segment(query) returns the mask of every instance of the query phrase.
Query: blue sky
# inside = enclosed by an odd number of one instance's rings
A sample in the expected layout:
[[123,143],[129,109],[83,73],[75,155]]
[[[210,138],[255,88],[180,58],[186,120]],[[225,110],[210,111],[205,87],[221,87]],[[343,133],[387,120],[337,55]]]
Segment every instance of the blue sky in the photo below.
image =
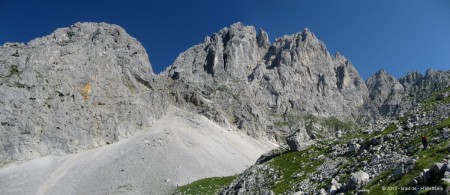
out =
[[257,0],[253,1],[237,0],[216,1],[210,0],[198,0],[194,1],[182,0],[173,1],[163,0],[131,0],[123,1],[111,0],[107,1],[81,0],[72,1],[40,0],[0,0],[0,44],[7,42],[27,42],[34,38],[49,34],[57,28],[69,26],[79,21],[107,22],[117,24],[125,28],[127,32],[140,41],[145,47],[149,55],[154,71],[159,72],[172,63],[179,53],[202,41],[204,37],[238,21],[261,28],[268,32],[271,40],[286,34],[292,34],[308,28],[315,33],[318,38],[325,42],[329,51],[333,54],[338,51],[350,59],[365,80],[381,68],[397,77],[404,75],[408,71],[416,70],[423,73],[427,69],[450,69],[450,1],[446,0],[309,0]]

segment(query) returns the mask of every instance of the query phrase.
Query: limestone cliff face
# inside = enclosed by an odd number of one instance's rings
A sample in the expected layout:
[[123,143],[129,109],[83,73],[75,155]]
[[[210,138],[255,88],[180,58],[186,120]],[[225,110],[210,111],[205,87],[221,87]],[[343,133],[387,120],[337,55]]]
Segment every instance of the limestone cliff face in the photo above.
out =
[[256,137],[284,132],[293,130],[297,127],[288,127],[277,125],[287,117],[303,115],[308,113],[321,116],[338,116],[343,119],[352,120],[358,116],[359,110],[368,96],[368,90],[351,62],[340,54],[330,55],[323,43],[308,29],[296,34],[279,38],[273,44],[269,43],[268,34],[261,30],[257,33],[254,27],[236,23],[207,38],[204,42],[189,49],[178,57],[173,64],[161,75],[172,79],[174,101],[180,106],[194,109],[225,125],[243,130]]
[[437,71],[429,69],[424,75],[417,72],[411,72],[407,73],[407,75],[400,78],[399,82],[404,86],[406,94],[405,95],[412,97],[412,104],[417,102],[422,101],[430,95],[434,91],[438,91],[446,88],[450,86],[450,71]]
[[384,70],[382,69],[374,75],[367,80],[366,84],[369,90],[369,94],[370,101],[365,102],[368,106],[368,110],[375,110],[371,114],[375,116],[381,115],[383,116],[389,114],[395,113],[399,109],[399,105],[402,100],[405,90],[398,80]]
[[24,160],[50,154],[58,154],[71,153],[115,142],[149,126],[156,119],[164,114],[168,104],[167,96],[157,91],[158,85],[155,79],[145,50],[139,42],[130,36],[119,26],[102,23],[76,23],[70,27],[58,29],[50,35],[30,41],[28,44],[14,43],[4,44],[0,49],[0,164],[13,160]]

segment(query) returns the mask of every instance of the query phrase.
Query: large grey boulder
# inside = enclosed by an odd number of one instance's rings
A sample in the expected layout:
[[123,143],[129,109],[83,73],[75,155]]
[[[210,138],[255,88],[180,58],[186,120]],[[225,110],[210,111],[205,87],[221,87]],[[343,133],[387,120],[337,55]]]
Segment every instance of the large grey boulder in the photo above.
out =
[[432,177],[436,178],[440,178],[444,177],[445,172],[447,168],[447,164],[443,163],[436,163],[431,167],[430,171],[432,175]]
[[308,141],[310,140],[310,136],[307,133],[305,129],[300,129],[298,130],[292,134],[290,136],[286,137],[286,141],[291,151],[295,152],[300,151],[304,149],[308,146],[310,145]]
[[357,171],[359,172],[352,173],[350,178],[349,185],[350,189],[358,189],[367,184],[369,180],[369,174],[368,174],[363,171]]
[[58,29],[50,35],[32,40],[28,44],[16,43],[6,43],[0,49],[0,165],[15,160],[25,160],[51,154],[57,155],[76,152],[115,142],[149,126],[157,119],[165,113],[168,105],[167,96],[157,90],[163,86],[158,82],[158,78],[154,75],[145,50],[139,42],[130,36],[120,26],[101,23],[76,23],[70,27]]
[[405,170],[403,166],[399,166],[401,167],[398,167],[394,170],[393,177],[394,180],[398,180],[405,174]]

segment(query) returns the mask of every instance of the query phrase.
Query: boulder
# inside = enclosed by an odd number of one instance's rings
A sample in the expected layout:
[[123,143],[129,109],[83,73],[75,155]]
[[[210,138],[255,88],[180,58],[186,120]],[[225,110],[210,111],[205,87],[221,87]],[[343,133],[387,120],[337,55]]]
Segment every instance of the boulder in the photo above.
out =
[[427,185],[425,184],[428,184],[431,180],[431,173],[430,169],[424,169],[421,173],[419,177],[420,179],[419,178],[419,183]]
[[342,185],[337,181],[333,178],[331,181],[331,185],[329,190],[328,193],[328,194],[333,195],[337,194],[337,193],[340,189]]
[[317,194],[320,195],[327,195],[327,193],[322,187],[322,190],[321,188]]
[[329,188],[328,194],[333,195],[335,195],[337,193],[338,189],[335,185],[331,185],[330,190]]
[[430,169],[432,177],[435,178],[441,178],[443,177],[445,172],[447,168],[447,164],[441,163],[437,163],[433,164],[433,165],[431,169]]
[[309,146],[310,145],[306,142],[310,140],[310,138],[305,129],[298,129],[297,131],[290,135],[291,136],[286,137],[286,141],[291,151],[295,152],[298,151],[305,149],[305,147]]
[[359,172],[352,173],[351,176],[350,180],[348,184],[348,187],[351,189],[356,189],[360,188],[368,183],[370,177],[368,176],[370,175],[363,171],[357,171]]
[[402,177],[405,172],[404,168],[402,167],[404,166],[401,166],[399,167],[394,170],[393,177],[394,180],[398,180]]
[[442,94],[438,94],[436,98],[438,100],[444,100],[449,97],[449,94],[447,93],[440,93]]

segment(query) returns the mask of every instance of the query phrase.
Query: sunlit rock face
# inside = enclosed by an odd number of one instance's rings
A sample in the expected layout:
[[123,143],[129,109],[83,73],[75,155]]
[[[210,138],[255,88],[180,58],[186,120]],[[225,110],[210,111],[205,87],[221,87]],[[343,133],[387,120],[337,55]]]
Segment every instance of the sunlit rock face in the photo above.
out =
[[220,124],[240,129],[255,137],[265,137],[277,139],[277,135],[297,129],[297,127],[279,127],[274,123],[284,117],[311,114],[324,117],[331,116],[337,116],[342,119],[353,120],[359,115],[359,111],[369,94],[367,87],[350,61],[340,54],[330,55],[325,46],[310,30],[306,29],[302,32],[279,38],[270,44],[267,33],[262,30],[256,31],[254,27],[236,23],[206,38],[204,42],[195,46],[180,54],[176,61],[161,74],[173,80],[173,96],[176,103],[180,106],[195,110],[213,119]]
[[50,35],[32,40],[28,44],[16,43],[6,43],[0,49],[0,164],[13,160],[24,160],[50,154],[60,154],[71,153],[108,144],[115,142],[149,126],[157,119],[163,115],[168,105],[167,96],[157,91],[158,86],[145,50],[141,44],[129,35],[120,26],[101,23],[76,23],[70,27],[58,29]]

